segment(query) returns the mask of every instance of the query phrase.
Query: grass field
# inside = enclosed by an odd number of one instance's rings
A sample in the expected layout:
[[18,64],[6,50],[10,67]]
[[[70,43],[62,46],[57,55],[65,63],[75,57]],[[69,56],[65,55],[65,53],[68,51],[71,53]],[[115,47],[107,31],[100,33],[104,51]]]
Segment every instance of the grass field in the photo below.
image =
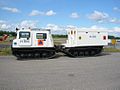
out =
[[65,43],[67,39],[68,38],[55,38],[53,39],[55,44],[55,45],[59,45]]
[[[5,55],[3,56],[7,55],[11,55],[11,43],[13,42],[11,42],[13,39],[13,37],[8,38],[6,41],[3,42],[0,42],[0,45],[3,46],[3,47],[0,47],[0,56],[1,56]],[[65,43],[67,39],[65,38],[53,38],[54,40],[55,45],[59,45]],[[107,52],[120,52],[120,49],[112,48],[104,48],[104,50],[102,51]],[[4,47],[4,46],[5,46],[6,47]]]
[[120,52],[120,49],[112,48],[104,48],[104,52]]

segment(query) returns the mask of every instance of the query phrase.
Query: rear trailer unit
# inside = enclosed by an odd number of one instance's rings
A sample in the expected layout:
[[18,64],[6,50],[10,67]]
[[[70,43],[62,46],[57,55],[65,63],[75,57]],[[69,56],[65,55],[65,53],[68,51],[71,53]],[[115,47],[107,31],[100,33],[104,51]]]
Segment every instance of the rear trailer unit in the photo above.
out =
[[108,45],[108,32],[104,30],[90,29],[68,29],[67,32],[68,38],[65,44],[64,44],[60,47],[62,48],[61,51],[66,54],[73,57],[89,56],[93,56],[98,55],[102,52],[104,46]]

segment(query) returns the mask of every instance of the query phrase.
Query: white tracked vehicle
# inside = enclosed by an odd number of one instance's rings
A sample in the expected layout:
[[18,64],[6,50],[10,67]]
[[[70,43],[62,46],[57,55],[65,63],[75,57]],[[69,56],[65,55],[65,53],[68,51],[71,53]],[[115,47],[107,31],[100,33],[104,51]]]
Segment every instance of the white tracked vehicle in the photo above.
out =
[[61,52],[65,53],[70,56],[73,57],[89,56],[94,56],[100,54],[102,51],[104,46],[108,45],[108,32],[104,30],[92,29],[94,30],[90,29],[81,29],[77,28],[79,29],[68,29],[67,32],[68,38],[65,45],[64,43],[61,47],[63,49],[59,49],[61,50]]
[[12,47],[12,54],[16,56],[18,59],[30,57],[46,58],[50,58],[54,56],[55,54],[55,49],[53,41],[50,30],[48,29],[21,29],[17,31],[17,35],[16,39],[13,40]]
[[46,58],[51,58],[55,56],[56,52],[62,52],[68,55],[68,56],[75,57],[92,56],[99,55],[101,53],[104,46],[108,45],[108,35],[107,31],[102,30],[80,29],[71,29],[67,30],[68,39],[67,39],[66,43],[61,45],[55,46],[53,42],[52,36],[49,29],[21,29],[17,31],[17,35],[16,39],[13,40],[12,47],[12,54],[15,55],[18,59],[31,57]]

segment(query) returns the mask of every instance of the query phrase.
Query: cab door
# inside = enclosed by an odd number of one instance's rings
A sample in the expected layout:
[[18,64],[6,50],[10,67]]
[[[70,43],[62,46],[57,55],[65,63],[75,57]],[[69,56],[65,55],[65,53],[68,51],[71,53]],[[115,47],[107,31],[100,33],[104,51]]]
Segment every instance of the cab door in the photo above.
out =
[[31,38],[31,33],[29,32],[25,32],[21,31],[20,33],[19,31],[19,45],[22,46],[31,46],[32,45]]
[[47,33],[36,33],[36,45],[39,47],[46,47],[47,45]]

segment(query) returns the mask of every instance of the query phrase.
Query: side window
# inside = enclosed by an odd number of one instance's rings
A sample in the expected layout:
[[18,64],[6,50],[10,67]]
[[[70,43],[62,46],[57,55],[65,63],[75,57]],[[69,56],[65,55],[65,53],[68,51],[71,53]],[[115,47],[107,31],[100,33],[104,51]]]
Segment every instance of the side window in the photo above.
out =
[[47,34],[45,33],[36,33],[36,39],[45,39],[43,40],[47,39]]
[[30,38],[30,32],[19,32],[19,38]]
[[71,36],[73,33],[73,31],[71,31]]

